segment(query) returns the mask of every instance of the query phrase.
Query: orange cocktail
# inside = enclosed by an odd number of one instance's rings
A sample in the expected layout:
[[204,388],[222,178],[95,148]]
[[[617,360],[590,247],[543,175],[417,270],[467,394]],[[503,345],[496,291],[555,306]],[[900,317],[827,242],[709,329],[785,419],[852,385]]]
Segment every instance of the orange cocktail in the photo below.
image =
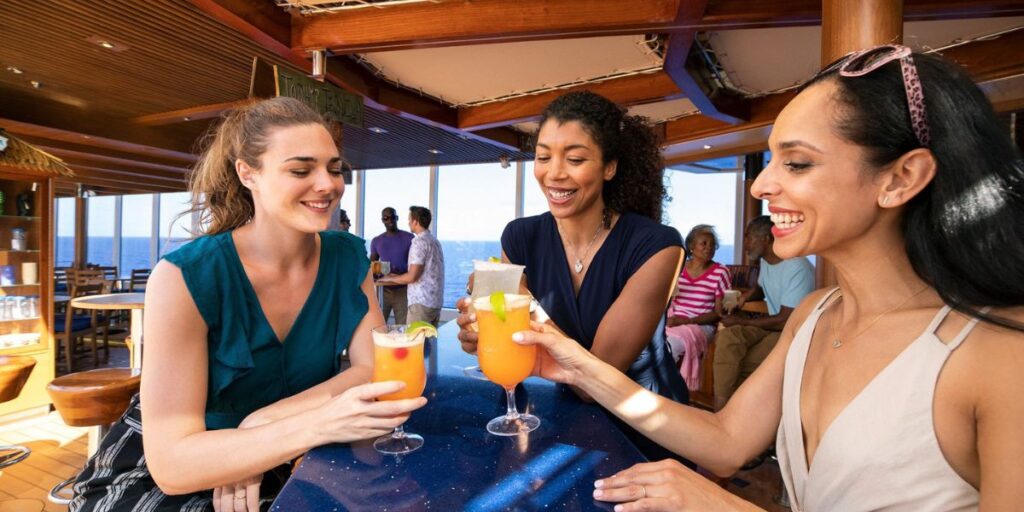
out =
[[380,396],[378,400],[395,400],[419,397],[425,388],[424,344],[425,336],[421,334],[409,337],[403,332],[379,333],[376,329],[373,333],[374,343],[374,361],[373,382],[379,382],[396,380],[405,382],[406,387],[399,392]]
[[529,330],[529,314],[530,296],[525,295],[505,294],[505,319],[503,320],[496,314],[488,298],[474,300],[479,331],[479,343],[477,349],[477,354],[482,372],[493,382],[508,389],[513,387],[529,376],[535,366],[536,354],[536,345],[520,345],[511,340],[515,332]]
[[486,426],[487,431],[495,435],[514,436],[532,431],[539,427],[541,421],[536,416],[517,412],[514,393],[516,385],[530,375],[536,363],[536,346],[516,344],[512,339],[513,333],[530,329],[529,309],[531,296],[496,292],[487,297],[481,297],[474,301],[479,332],[477,354],[482,372],[493,382],[502,386],[506,390],[507,406],[506,414],[493,419]]
[[[424,343],[427,336],[422,331],[406,332],[406,325],[384,325],[371,330],[374,344],[374,359],[373,382],[402,381],[407,385],[401,391],[379,396],[377,400],[397,400],[414,398],[422,395],[425,387]],[[378,438],[373,445],[378,451],[388,454],[401,454],[408,453],[421,447],[425,441],[421,436],[404,432],[403,426],[397,426],[392,434]]]

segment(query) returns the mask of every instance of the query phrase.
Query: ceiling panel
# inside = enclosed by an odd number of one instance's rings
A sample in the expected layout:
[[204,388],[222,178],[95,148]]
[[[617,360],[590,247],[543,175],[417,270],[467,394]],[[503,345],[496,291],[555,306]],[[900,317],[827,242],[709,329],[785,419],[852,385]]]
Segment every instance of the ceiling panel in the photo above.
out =
[[388,80],[456,105],[581,81],[615,74],[661,67],[662,59],[648,48],[644,36],[616,36],[478,45],[368,53],[361,56]]

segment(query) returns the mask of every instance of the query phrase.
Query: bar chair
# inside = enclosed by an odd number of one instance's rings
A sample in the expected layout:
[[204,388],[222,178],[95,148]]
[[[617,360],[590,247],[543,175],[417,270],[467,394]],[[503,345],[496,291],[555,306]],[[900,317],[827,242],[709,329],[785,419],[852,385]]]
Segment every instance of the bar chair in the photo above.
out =
[[[58,359],[60,351],[64,350],[65,367],[67,372],[74,372],[74,356],[79,339],[87,339],[91,342],[94,366],[98,366],[99,362],[98,350],[99,341],[98,330],[103,333],[104,360],[109,359],[109,348],[108,327],[100,324],[106,321],[106,317],[97,314],[96,310],[82,311],[86,314],[75,314],[76,309],[69,303],[63,315],[57,315],[54,322]],[[70,296],[72,299],[85,296],[103,293],[104,289],[102,284],[72,284]]]
[[152,269],[132,269],[129,284],[128,292],[144,292]]
[[[0,356],[0,404],[17,398],[28,379],[36,363],[35,358],[24,356]],[[17,445],[0,445],[0,469],[10,466],[23,460],[29,456],[31,451],[28,447]]]
[[[138,392],[141,378],[141,371],[128,368],[106,368],[80,372],[62,376],[55,379],[48,384],[47,389],[55,408],[68,426],[89,427],[88,456],[93,455],[112,424],[118,420],[127,408],[133,395]],[[78,476],[75,475],[52,488],[49,495],[49,501],[59,504],[66,504],[71,500],[65,493]]]

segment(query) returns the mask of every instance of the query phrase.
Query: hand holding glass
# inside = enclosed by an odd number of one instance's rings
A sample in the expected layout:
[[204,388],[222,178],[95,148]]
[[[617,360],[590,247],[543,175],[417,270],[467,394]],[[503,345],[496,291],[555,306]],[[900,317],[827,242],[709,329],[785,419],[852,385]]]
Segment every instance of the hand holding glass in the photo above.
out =
[[[406,333],[406,325],[387,325],[373,328],[374,358],[373,382],[394,381],[405,381],[406,387],[398,392],[380,396],[377,400],[400,400],[421,396],[425,387],[426,376],[424,362],[424,342],[427,336],[421,331]],[[420,435],[406,433],[403,426],[397,426],[392,434],[377,439],[373,446],[381,453],[398,455],[411,452],[421,447],[425,441]]]

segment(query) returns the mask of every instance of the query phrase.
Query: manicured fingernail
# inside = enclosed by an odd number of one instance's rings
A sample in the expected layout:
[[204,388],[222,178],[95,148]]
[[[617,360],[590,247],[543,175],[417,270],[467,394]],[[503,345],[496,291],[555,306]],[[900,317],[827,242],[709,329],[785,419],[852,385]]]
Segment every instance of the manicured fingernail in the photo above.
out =
[[513,333],[512,338],[513,341],[520,342],[524,340],[524,335],[520,332],[515,332],[517,333]]
[[603,491],[599,489],[593,492],[593,497],[598,498],[602,496],[603,495]]
[[616,512],[620,512],[624,509],[623,505],[617,505],[613,508]]
[[604,481],[602,480],[596,480],[594,483],[595,488],[600,488],[604,486]]

